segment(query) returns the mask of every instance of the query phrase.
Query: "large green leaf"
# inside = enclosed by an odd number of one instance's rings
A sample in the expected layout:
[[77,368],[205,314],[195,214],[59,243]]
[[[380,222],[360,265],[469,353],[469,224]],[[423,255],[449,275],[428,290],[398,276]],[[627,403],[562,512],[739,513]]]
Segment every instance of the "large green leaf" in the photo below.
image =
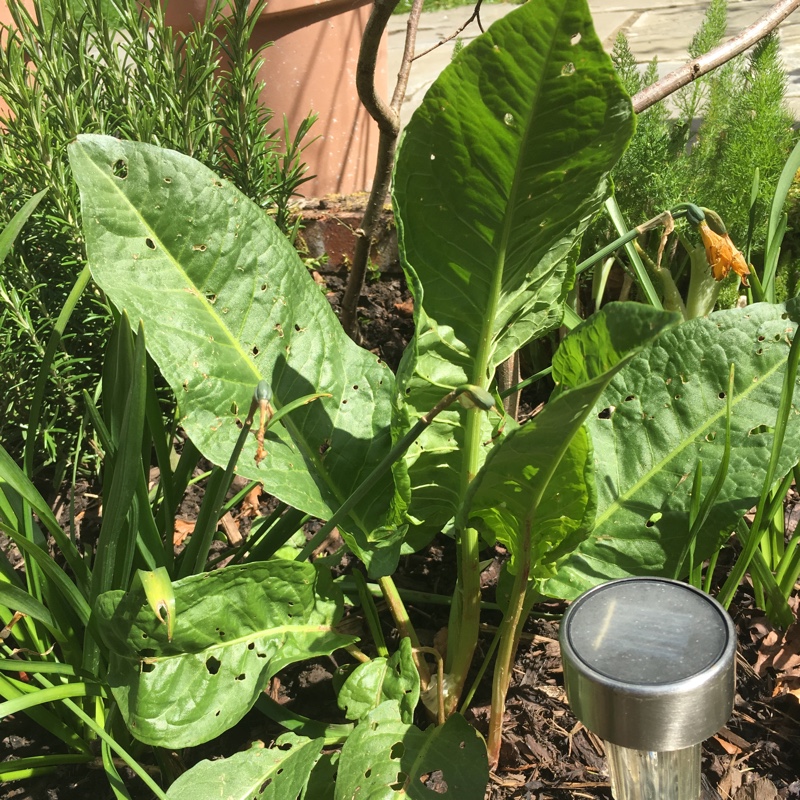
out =
[[679,316],[632,303],[608,305],[564,339],[553,361],[553,372],[559,391],[538,416],[507,436],[491,453],[471,485],[463,511],[462,525],[477,524],[487,538],[500,540],[511,553],[510,570],[526,569],[531,580],[551,577],[557,562],[576,547],[592,527],[595,510],[594,469],[590,439],[582,423],[613,376],[660,333],[678,323]]
[[263,743],[257,743],[248,750],[224,759],[201,761],[178,778],[170,787],[167,793],[168,800],[287,800],[297,800],[308,783],[310,774],[320,757],[324,739],[311,740],[288,733],[280,737],[274,748],[264,748]]
[[[173,151],[101,136],[81,136],[70,147],[70,161],[80,189],[88,257],[94,279],[117,307],[126,310],[133,320],[144,319],[149,351],[177,396],[183,415],[180,422],[200,451],[215,464],[226,464],[238,436],[237,419],[247,415],[256,385],[263,378],[271,384],[276,409],[313,392],[331,393],[288,414],[267,433],[265,460],[255,464],[256,441],[246,447],[237,469],[240,474],[263,482],[266,490],[294,507],[326,519],[387,453],[390,442],[390,402],[394,381],[390,370],[370,353],[357,347],[343,332],[328,303],[291,246],[266,214],[237,190],[196,161]],[[391,491],[374,491],[355,514],[366,535],[383,523]]]
[[[431,408],[446,390],[466,382],[487,387],[496,366],[527,342],[560,323],[564,298],[574,279],[569,254],[605,194],[605,177],[623,151],[633,129],[632,109],[594,30],[585,0],[537,0],[504,17],[460,53],[434,84],[406,129],[398,154],[394,195],[403,262],[415,295],[417,335],[401,367],[399,381],[408,424]],[[463,451],[463,414],[455,410],[443,413],[408,454],[413,492],[412,515],[438,525],[451,517],[464,486],[460,456]],[[493,433],[486,427],[481,441],[490,442]]]
[[176,748],[200,744],[229,729],[253,706],[271,676],[293,662],[329,654],[355,640],[337,633],[334,627],[341,614],[341,599],[328,574],[306,563],[277,560],[226,568],[173,583],[176,611],[172,640],[152,609],[141,586],[128,593],[116,591],[99,596],[92,620],[109,653],[109,686],[133,735],[149,744]]
[[[405,797],[411,800],[483,800],[489,775],[485,744],[479,734],[458,714],[454,714],[440,727],[432,726],[425,731],[401,722],[398,704],[394,701],[386,701],[360,722],[343,746],[336,784],[335,800],[354,800],[358,798],[377,800]],[[425,785],[429,780],[434,780],[435,789]]]
[[[708,557],[748,510],[757,504],[772,445],[772,437],[790,343],[800,317],[800,306],[795,300],[785,306],[764,304],[718,312],[707,318],[692,320],[665,334],[623,368],[599,399],[586,423],[594,446],[598,505],[595,531],[565,561],[556,576],[543,584],[545,593],[570,599],[596,583],[633,574],[673,575],[687,538],[691,488],[698,461],[703,461],[703,495],[707,492],[718,470],[724,449],[726,402],[730,365],[735,363],[735,384],[731,425],[731,455],[727,477],[697,542],[697,559]],[[800,456],[800,409],[793,405],[777,473],[784,476]]]

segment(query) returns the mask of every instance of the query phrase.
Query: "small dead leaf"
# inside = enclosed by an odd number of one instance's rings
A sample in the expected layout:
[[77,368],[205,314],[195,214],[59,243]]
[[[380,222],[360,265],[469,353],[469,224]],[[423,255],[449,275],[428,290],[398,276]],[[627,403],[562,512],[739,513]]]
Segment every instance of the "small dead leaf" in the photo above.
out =
[[173,537],[173,544],[176,546],[183,544],[184,540],[193,532],[196,522],[182,519],[176,519],[174,524]]
[[413,299],[409,297],[406,301],[394,304],[394,308],[401,316],[410,317],[413,315]]
[[263,488],[261,484],[257,484],[245,497],[242,502],[240,516],[251,518],[258,516],[260,504],[260,498]]
[[720,746],[727,754],[732,755],[738,755],[742,752],[741,748],[734,744],[726,741],[720,737],[715,735],[714,738]]
[[760,778],[742,787],[734,794],[734,800],[775,800],[778,796],[777,790],[775,786],[769,779],[764,778]]

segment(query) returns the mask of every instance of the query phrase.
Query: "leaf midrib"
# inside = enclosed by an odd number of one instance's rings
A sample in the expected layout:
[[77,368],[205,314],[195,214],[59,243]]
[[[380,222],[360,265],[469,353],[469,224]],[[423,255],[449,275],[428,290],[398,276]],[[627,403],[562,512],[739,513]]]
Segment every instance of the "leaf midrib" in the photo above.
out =
[[233,639],[211,644],[200,650],[190,652],[186,651],[168,655],[146,657],[122,655],[126,660],[132,663],[158,664],[179,659],[194,659],[211,651],[227,650],[232,647],[247,645],[259,640],[276,637],[289,634],[296,635],[311,633],[332,633],[343,638],[352,638],[336,631],[333,625],[296,625],[286,624],[255,632]]
[[521,162],[522,144],[528,140],[544,87],[545,80],[555,47],[563,18],[570,0],[562,0],[560,10],[556,15],[549,46],[543,58],[541,74],[542,78],[536,87],[526,116],[523,135],[519,139],[518,156],[515,163],[512,182],[505,208],[499,243],[493,245],[497,253],[492,278],[489,300],[487,304],[479,339],[479,349],[473,374],[473,383],[483,386],[488,368],[493,341],[493,334],[500,297],[503,277],[505,273],[507,248],[510,241],[514,210],[519,193],[524,170]]

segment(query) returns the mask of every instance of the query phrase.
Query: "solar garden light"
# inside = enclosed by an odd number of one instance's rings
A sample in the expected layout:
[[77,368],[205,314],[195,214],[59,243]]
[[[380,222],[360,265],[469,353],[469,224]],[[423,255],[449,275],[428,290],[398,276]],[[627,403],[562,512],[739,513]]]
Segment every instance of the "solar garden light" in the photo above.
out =
[[575,600],[562,618],[560,638],[566,692],[574,714],[589,729],[605,741],[610,771],[612,792],[616,800],[699,800],[701,743],[726,723],[732,713],[735,687],[735,631],[730,617],[717,601],[687,584],[663,578],[624,578],[594,587]]

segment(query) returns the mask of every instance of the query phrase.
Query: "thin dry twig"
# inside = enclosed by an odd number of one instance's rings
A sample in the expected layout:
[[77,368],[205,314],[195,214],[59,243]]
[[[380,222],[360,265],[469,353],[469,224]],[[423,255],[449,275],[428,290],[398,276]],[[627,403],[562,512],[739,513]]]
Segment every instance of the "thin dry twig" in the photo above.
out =
[[477,0],[476,4],[470,17],[457,29],[451,34],[429,48],[422,52],[413,56],[412,60],[416,60],[432,52],[446,43],[451,41],[461,34],[473,21],[476,21],[482,34],[485,32],[480,17],[480,10],[483,0]]
[[726,42],[682,66],[639,92],[632,99],[634,112],[639,113],[700,77],[725,63],[746,50],[770,33],[800,5],[800,0],[779,0],[772,8],[754,23]]

